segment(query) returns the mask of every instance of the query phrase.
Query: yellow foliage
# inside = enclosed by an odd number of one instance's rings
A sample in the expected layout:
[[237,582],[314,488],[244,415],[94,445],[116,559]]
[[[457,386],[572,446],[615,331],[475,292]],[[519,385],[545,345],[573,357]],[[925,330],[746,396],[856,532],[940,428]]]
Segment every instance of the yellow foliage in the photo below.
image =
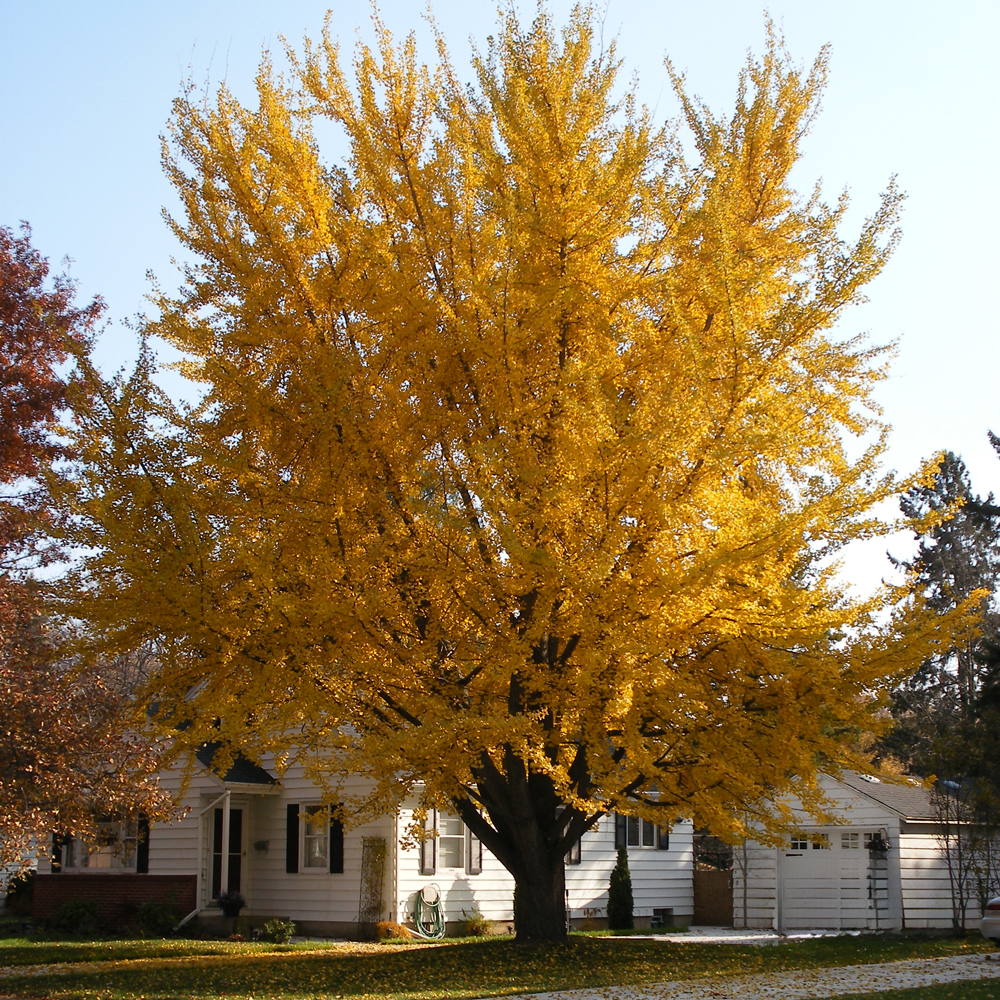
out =
[[[375,49],[360,45],[350,72],[328,32],[291,59],[287,79],[262,63],[253,110],[222,87],[213,101],[176,100],[163,160],[184,209],[170,227],[196,261],[148,331],[184,353],[183,372],[205,390],[200,407],[178,414],[154,391],[148,355],[80,434],[90,465],[76,498],[91,554],[77,608],[106,646],[156,639],[164,666],[155,691],[167,718],[194,719],[188,739],[229,738],[249,753],[299,754],[322,776],[334,766],[371,775],[374,793],[352,807],[372,813],[417,788],[427,804],[452,801],[521,882],[532,836],[555,860],[595,817],[613,809],[670,821],[680,813],[736,837],[741,816],[767,821],[765,802],[793,788],[815,803],[815,770],[863,762],[856,744],[888,684],[923,658],[934,635],[912,610],[887,614],[903,595],[888,589],[867,600],[847,596],[831,558],[845,543],[884,530],[868,511],[906,486],[878,472],[886,432],[871,394],[884,372],[885,350],[830,332],[892,252],[900,195],[892,183],[853,242],[840,234],[847,199],[800,198],[788,183],[825,80],[825,50],[807,74],[794,66],[772,33],[764,58],[747,62],[731,118],[716,118],[674,81],[696,144],[693,157],[628,94],[617,99],[615,47],[597,52],[591,15],[578,9],[560,35],[544,13],[526,30],[509,14],[474,66],[476,86],[461,82],[440,39],[436,69],[419,64],[412,36],[398,46],[379,22]],[[323,163],[313,123],[338,125],[351,151],[343,169]]]

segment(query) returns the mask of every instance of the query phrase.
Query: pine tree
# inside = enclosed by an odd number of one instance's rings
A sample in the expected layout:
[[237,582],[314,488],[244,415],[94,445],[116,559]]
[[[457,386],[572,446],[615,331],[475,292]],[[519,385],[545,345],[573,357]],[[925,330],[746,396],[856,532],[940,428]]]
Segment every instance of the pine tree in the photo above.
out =
[[893,694],[892,709],[896,727],[884,740],[885,750],[902,761],[908,769],[919,774],[964,775],[983,750],[974,734],[981,711],[984,690],[994,658],[999,620],[995,605],[997,583],[1000,578],[1000,513],[991,494],[984,498],[973,492],[967,468],[960,457],[949,451],[943,456],[933,482],[913,487],[899,500],[901,509],[919,528],[917,554],[910,560],[893,560],[909,577],[935,614],[946,615],[973,599],[977,610],[966,628],[953,635],[952,641],[940,648]]

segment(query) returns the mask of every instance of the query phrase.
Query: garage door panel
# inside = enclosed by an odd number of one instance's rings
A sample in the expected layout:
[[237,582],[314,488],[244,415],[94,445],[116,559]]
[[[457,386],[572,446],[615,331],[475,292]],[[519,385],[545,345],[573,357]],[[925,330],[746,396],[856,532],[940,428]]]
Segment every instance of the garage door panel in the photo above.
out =
[[[867,873],[868,852],[842,845],[851,843],[847,838],[841,839],[840,831],[830,831],[825,840],[829,848],[786,852],[783,858],[782,889],[782,923],[788,929],[865,929],[870,921]],[[856,845],[862,840],[861,836],[853,839]]]

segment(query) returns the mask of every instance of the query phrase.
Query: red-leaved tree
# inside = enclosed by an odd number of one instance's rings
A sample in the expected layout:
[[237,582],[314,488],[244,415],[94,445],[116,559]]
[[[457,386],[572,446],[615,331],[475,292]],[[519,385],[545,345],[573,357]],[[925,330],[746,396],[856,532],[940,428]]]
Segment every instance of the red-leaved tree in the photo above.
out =
[[139,812],[158,818],[169,813],[169,799],[157,783],[158,748],[126,725],[130,697],[115,663],[83,668],[65,653],[66,630],[47,615],[41,586],[31,578],[32,570],[58,556],[50,534],[59,517],[44,486],[44,472],[52,463],[70,458],[60,435],[58,422],[76,406],[88,405],[67,373],[74,355],[86,353],[105,305],[98,297],[81,309],[73,305],[75,285],[65,274],[49,279],[49,263],[32,247],[29,227],[23,224],[20,236],[0,226],[0,869],[23,864],[32,850],[56,832],[94,839],[97,818]]

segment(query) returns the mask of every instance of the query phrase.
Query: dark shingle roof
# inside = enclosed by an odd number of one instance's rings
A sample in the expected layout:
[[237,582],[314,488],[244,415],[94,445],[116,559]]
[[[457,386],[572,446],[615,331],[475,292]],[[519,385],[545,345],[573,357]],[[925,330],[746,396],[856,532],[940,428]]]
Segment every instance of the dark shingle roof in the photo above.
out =
[[904,784],[895,784],[871,781],[854,772],[843,772],[838,779],[844,784],[895,813],[904,820],[919,821],[934,821],[936,817],[929,790],[919,783],[910,783],[913,779]]
[[270,773],[238,752],[234,756],[231,765],[224,775],[219,775],[217,768],[213,767],[212,761],[222,745],[218,742],[211,742],[202,745],[195,755],[199,762],[218,776],[226,783],[269,785],[276,785],[277,781]]

